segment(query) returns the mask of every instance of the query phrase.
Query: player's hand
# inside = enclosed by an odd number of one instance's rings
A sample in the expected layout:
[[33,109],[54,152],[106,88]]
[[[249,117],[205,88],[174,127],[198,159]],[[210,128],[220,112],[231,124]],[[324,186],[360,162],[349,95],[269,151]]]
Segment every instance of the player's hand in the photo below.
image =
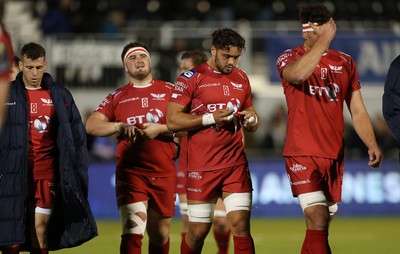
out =
[[311,22],[309,22],[309,25],[313,28],[314,32],[318,35],[319,39],[319,40],[323,40],[328,44],[328,48],[331,41],[332,41],[336,33],[336,25],[335,21],[331,18],[329,21],[321,25],[316,25]]
[[120,128],[120,137],[125,140],[131,143],[135,143],[138,137],[139,136],[143,136],[143,132],[135,126],[124,123]]
[[258,128],[257,127],[259,122],[258,117],[256,113],[252,111],[241,111],[237,113],[242,116],[243,116],[243,126],[248,129]]
[[143,129],[141,129],[142,132],[144,137],[147,139],[153,139],[157,137],[160,133],[160,131],[159,124],[155,123],[144,123],[143,125]]
[[381,165],[383,158],[383,156],[379,148],[377,147],[373,149],[369,149],[368,152],[369,156],[369,160],[368,165],[375,168],[375,167],[379,167]]
[[223,125],[231,121],[235,116],[235,111],[232,109],[227,108],[225,109],[220,109],[213,113],[214,121],[215,119],[215,124],[219,125]]
[[257,114],[253,111],[248,111],[244,110],[237,113],[242,116],[243,116],[243,121],[242,119],[243,126],[246,130],[247,131],[252,132],[257,130],[259,124],[259,120]]

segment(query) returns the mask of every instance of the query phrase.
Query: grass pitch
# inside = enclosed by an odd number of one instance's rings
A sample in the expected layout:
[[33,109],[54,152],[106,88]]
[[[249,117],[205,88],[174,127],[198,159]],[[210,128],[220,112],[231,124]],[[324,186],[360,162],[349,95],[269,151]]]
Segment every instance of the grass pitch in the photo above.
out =
[[[376,217],[350,218],[336,217],[331,224],[329,241],[333,253],[338,254],[396,254],[400,253],[400,215],[399,217],[381,218]],[[251,225],[251,229],[256,248],[256,253],[263,254],[299,254],[304,237],[305,227],[303,218],[254,218]],[[99,219],[98,224],[99,236],[88,242],[80,246],[74,248],[57,251],[54,253],[63,254],[119,254],[120,235],[121,229],[120,222],[116,220],[108,221]],[[171,236],[170,254],[179,254],[180,242],[180,232],[182,225],[180,219],[174,219],[171,231]],[[203,253],[208,254],[217,253],[211,231],[207,238],[203,249]],[[142,253],[147,253],[147,236],[143,241],[143,248]],[[230,252],[228,252],[233,254],[233,246],[231,240]]]

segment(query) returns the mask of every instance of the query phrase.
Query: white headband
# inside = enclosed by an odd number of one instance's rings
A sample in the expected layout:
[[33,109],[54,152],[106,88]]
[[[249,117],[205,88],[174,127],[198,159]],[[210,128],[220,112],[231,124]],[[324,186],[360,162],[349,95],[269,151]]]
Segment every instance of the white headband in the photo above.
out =
[[[309,23],[306,23],[302,24],[303,29],[302,32],[310,32],[314,31],[310,24]],[[319,24],[317,23],[312,23],[317,26]]]
[[124,57],[124,63],[130,55],[134,53],[139,53],[144,54],[148,56],[150,59],[150,55],[148,51],[143,47],[132,47],[134,48],[130,48],[126,53]]

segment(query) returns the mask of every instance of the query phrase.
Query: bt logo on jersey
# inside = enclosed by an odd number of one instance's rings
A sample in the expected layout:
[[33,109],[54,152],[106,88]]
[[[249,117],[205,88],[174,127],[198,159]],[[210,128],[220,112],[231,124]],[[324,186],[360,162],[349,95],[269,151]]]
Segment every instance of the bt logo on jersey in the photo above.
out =
[[152,109],[146,114],[146,118],[147,122],[152,123],[158,123],[160,120],[164,115],[161,110],[157,109]]
[[160,122],[160,119],[164,117],[164,116],[163,112],[159,109],[151,109],[144,115],[132,116],[127,118],[127,123],[131,125],[139,125],[144,123],[145,121],[149,123],[156,123]]
[[240,101],[238,99],[232,98],[227,104],[227,108],[233,110],[234,110],[234,113],[235,115],[238,111],[241,105]]
[[127,119],[127,123],[130,125],[142,124],[144,123],[145,115],[138,115],[140,116],[136,116],[128,117]]
[[309,85],[309,94],[322,97],[325,95],[330,101],[338,101],[337,96],[337,95],[340,91],[340,87],[336,84],[334,83],[330,83],[325,86],[325,87]]
[[35,130],[36,130],[40,133],[48,132],[47,128],[50,123],[50,117],[41,115],[36,119],[35,119],[33,123],[34,125]]
[[233,98],[231,100],[226,103],[215,103],[207,104],[207,107],[208,111],[206,112],[214,112],[218,110],[227,108],[230,109],[234,110],[234,113],[237,113],[239,110],[241,106],[239,99]]

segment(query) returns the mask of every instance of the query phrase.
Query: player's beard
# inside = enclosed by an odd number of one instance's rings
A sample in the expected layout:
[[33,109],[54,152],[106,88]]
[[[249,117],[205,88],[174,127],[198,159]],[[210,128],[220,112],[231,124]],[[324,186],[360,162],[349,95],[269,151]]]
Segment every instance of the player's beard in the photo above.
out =
[[138,80],[142,80],[148,77],[151,72],[151,68],[147,69],[144,69],[146,70],[140,69],[139,70],[134,72],[133,74],[132,72],[132,77]]
[[229,74],[233,71],[234,67],[232,64],[232,68],[229,70],[223,69],[227,66],[226,65],[224,66],[221,64],[217,56],[215,59],[215,66],[217,67],[218,71],[225,75]]

